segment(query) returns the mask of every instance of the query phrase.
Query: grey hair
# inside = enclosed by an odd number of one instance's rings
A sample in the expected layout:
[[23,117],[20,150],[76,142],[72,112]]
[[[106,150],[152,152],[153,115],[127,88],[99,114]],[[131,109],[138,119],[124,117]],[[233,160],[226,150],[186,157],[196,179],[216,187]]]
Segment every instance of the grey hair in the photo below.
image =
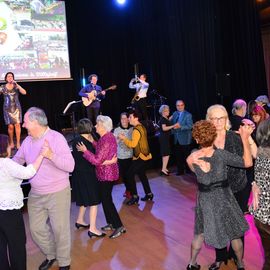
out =
[[218,109],[222,110],[224,113],[226,117],[226,120],[225,129],[228,130],[231,128],[231,125],[229,120],[228,113],[226,109],[223,105],[217,104],[211,106],[207,109],[206,120],[211,120],[210,117],[211,119],[210,115],[211,115],[213,110]]
[[235,115],[237,110],[242,109],[240,108],[246,107],[247,109],[247,105],[246,102],[242,99],[238,99],[236,100],[235,100],[232,106],[232,114]]
[[159,114],[162,115],[162,113],[165,109],[169,109],[169,106],[167,105],[161,105],[159,109]]
[[106,131],[109,132],[113,129],[113,124],[112,120],[109,116],[99,115],[98,114],[98,118],[97,116],[96,122],[98,122],[102,123],[103,126]]
[[27,111],[26,113],[28,113],[28,116],[31,122],[35,120],[39,123],[39,125],[43,126],[47,126],[48,124],[47,116],[46,116],[45,112],[41,109],[37,107],[30,107]]

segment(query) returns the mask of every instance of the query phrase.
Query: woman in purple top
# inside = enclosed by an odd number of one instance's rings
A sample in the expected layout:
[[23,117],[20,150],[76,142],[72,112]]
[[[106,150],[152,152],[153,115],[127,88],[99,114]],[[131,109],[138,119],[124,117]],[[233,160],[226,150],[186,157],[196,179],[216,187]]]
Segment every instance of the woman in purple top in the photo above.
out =
[[114,135],[110,132],[113,127],[111,117],[99,115],[97,118],[96,130],[100,137],[99,142],[93,142],[93,146],[97,149],[95,154],[91,152],[87,149],[83,143],[77,143],[77,150],[83,152],[83,157],[89,161],[92,164],[96,166],[96,173],[97,177],[100,182],[101,190],[101,200],[104,212],[106,219],[107,225],[101,228],[105,231],[114,230],[110,237],[111,238],[115,238],[126,232],[126,229],[124,228],[118,213],[113,202],[112,197],[112,191],[114,182],[118,180],[119,174],[118,167],[117,163],[107,164],[109,165],[103,165],[104,161],[108,160],[112,160],[117,154],[117,143]]

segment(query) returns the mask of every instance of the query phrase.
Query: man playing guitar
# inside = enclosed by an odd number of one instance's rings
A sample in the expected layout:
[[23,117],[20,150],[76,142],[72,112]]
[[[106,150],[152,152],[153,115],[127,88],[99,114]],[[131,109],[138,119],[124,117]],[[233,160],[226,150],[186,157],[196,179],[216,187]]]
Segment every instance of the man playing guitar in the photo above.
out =
[[100,101],[105,98],[106,91],[102,90],[102,86],[97,85],[98,77],[96,74],[91,74],[88,78],[89,84],[86,85],[80,90],[79,95],[89,100],[88,104],[86,101],[86,105],[87,116],[92,122],[95,126],[97,116],[99,115],[100,109]]
[[139,77],[135,76],[136,77],[130,80],[129,87],[131,89],[136,89],[136,92],[131,102],[137,111],[138,110],[142,115],[142,120],[146,120],[148,119],[147,112],[147,104],[146,100],[147,96],[147,92],[149,87],[149,83],[147,82],[146,81],[146,74],[141,74]]

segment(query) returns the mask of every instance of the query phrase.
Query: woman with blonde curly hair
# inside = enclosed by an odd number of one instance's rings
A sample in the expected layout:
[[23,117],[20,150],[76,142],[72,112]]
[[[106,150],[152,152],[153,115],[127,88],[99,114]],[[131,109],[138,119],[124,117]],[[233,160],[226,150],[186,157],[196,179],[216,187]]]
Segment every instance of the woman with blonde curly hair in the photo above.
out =
[[197,257],[204,241],[209,245],[220,249],[226,247],[230,241],[237,257],[237,270],[244,269],[242,260],[243,248],[241,238],[248,229],[248,225],[238,204],[232,192],[227,179],[227,166],[242,167],[242,168],[252,166],[252,158],[248,139],[252,131],[251,127],[247,125],[240,127],[239,131],[243,144],[244,151],[243,158],[224,150],[214,148],[214,143],[217,137],[217,132],[214,124],[206,120],[202,120],[194,124],[192,133],[193,137],[201,148],[193,153],[187,158],[187,162],[191,170],[194,171],[197,177],[199,191],[197,197],[195,217],[195,221],[194,238],[192,242],[191,253],[191,259],[186,269],[191,270],[201,269],[197,263]]

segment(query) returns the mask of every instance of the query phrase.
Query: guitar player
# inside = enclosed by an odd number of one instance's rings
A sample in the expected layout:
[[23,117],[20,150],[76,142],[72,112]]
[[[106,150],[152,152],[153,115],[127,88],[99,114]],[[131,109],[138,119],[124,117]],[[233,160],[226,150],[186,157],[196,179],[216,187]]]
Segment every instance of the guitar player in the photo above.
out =
[[89,84],[86,85],[80,90],[79,95],[82,97],[89,98],[94,96],[94,100],[93,98],[88,106],[86,106],[87,116],[92,122],[94,126],[96,123],[96,119],[99,114],[100,110],[100,101],[105,98],[105,96],[106,92],[102,90],[102,86],[97,85],[98,77],[96,74],[91,74],[88,78]]
[[148,119],[147,112],[147,92],[149,87],[149,83],[147,82],[146,81],[146,74],[141,74],[139,77],[135,76],[136,77],[130,80],[129,87],[131,89],[136,89],[135,95],[134,96],[131,102],[136,110],[139,111],[142,116],[142,120],[146,120]]

